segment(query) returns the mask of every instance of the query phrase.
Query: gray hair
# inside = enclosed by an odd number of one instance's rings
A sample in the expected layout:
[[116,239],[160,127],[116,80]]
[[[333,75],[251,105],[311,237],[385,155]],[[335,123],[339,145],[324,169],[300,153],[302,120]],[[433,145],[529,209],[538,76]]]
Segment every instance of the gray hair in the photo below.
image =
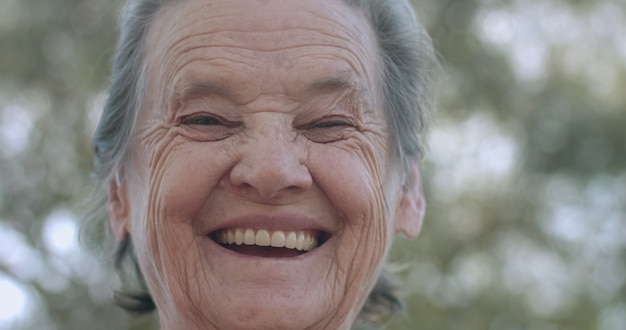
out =
[[[433,106],[437,62],[430,38],[424,28],[420,25],[408,0],[342,0],[349,6],[362,10],[370,21],[377,38],[380,49],[384,103],[390,127],[393,156],[400,161],[406,172],[410,163],[420,158],[423,150],[422,138],[425,124],[425,115]],[[120,37],[114,58],[110,90],[94,138],[96,192],[99,196],[96,202],[103,209],[106,193],[106,184],[110,179],[120,180],[119,175],[131,146],[144,84],[145,62],[145,40],[152,21],[160,8],[175,0],[128,0],[120,20]],[[115,298],[117,304],[129,311],[140,314],[153,311],[156,307],[148,291],[134,255],[131,241],[129,237],[118,245],[115,257],[115,264],[127,290],[117,292]],[[387,272],[383,271],[359,316],[358,322],[379,322],[387,319],[402,306]],[[104,211],[100,210],[91,216],[102,221]]]

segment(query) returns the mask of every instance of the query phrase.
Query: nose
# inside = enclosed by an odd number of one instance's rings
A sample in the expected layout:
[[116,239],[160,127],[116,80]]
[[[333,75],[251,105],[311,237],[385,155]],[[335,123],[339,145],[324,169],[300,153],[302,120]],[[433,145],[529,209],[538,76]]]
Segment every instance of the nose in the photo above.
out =
[[264,130],[258,134],[249,135],[241,148],[239,161],[233,167],[230,172],[229,177],[231,184],[238,189],[246,192],[264,200],[273,200],[296,195],[308,189],[312,184],[312,178],[305,164],[306,152],[303,145],[298,145],[294,134],[286,130],[275,127]]

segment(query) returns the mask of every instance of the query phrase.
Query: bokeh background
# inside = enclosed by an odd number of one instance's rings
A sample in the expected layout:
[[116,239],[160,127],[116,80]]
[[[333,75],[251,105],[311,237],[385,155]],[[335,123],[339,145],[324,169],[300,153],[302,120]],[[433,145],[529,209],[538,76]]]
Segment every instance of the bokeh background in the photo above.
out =
[[[622,0],[415,0],[419,15],[432,35],[443,66],[437,110],[431,117],[430,149],[424,163],[423,174],[428,201],[427,217],[421,236],[416,240],[399,239],[391,256],[407,303],[405,312],[385,327],[391,329],[431,329],[546,330],[569,329],[626,330],[626,3]],[[118,281],[109,268],[112,252],[88,250],[82,242],[84,200],[91,192],[92,155],[89,141],[104,101],[116,33],[116,17],[121,1],[83,0],[0,0],[0,329],[149,329],[155,326],[153,318],[132,318],[111,304],[112,291]]]

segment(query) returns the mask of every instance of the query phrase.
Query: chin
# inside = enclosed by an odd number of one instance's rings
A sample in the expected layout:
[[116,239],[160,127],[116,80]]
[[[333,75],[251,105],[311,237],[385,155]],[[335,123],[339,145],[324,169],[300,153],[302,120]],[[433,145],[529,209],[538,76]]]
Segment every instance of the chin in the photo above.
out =
[[278,292],[276,295],[267,297],[253,296],[243,301],[236,299],[227,304],[233,306],[228,314],[217,315],[215,319],[207,319],[207,315],[197,308],[193,309],[198,314],[180,311],[178,316],[169,315],[168,319],[166,315],[160,315],[163,329],[179,329],[183,328],[190,329],[349,329],[354,320],[351,313],[340,318],[339,310],[328,311],[329,304],[315,302],[315,297],[303,297],[296,299],[281,296]]

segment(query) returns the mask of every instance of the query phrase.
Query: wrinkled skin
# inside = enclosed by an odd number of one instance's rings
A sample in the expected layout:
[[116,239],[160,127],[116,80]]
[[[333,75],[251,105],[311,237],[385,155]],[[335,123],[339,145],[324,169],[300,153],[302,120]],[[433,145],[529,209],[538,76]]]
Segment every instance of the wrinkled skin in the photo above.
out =
[[[164,329],[259,329],[350,328],[375,281],[395,233],[402,231],[410,236],[417,235],[424,206],[416,167],[411,187],[406,187],[398,161],[391,158],[378,71],[378,50],[370,25],[361,13],[337,1],[251,0],[181,1],[162,9],[151,27],[147,44],[147,82],[131,154],[121,173],[122,181],[111,180],[109,194],[110,221],[119,240],[130,234],[141,269],[158,308],[161,325]],[[289,230],[310,229],[325,233],[329,238],[313,251],[290,258],[250,256],[227,249],[210,238],[213,231],[234,227],[243,227]]]

